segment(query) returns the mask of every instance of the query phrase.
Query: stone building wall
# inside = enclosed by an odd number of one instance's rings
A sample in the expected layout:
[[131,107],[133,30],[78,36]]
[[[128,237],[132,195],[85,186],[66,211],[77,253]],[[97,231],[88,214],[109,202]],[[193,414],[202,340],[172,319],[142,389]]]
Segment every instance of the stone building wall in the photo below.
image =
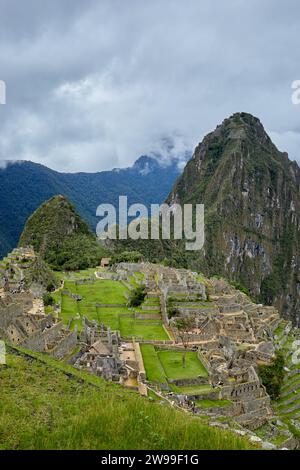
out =
[[31,335],[22,342],[22,347],[35,351],[40,352],[44,352],[46,348],[46,346],[45,337],[40,333],[42,332],[38,331]]
[[0,328],[5,329],[19,316],[23,314],[23,307],[22,303],[15,303],[17,304],[12,304],[5,306],[0,305]]
[[60,342],[50,351],[49,351],[51,355],[58,359],[62,359],[74,351],[77,345],[77,336],[76,332],[71,331],[66,334]]

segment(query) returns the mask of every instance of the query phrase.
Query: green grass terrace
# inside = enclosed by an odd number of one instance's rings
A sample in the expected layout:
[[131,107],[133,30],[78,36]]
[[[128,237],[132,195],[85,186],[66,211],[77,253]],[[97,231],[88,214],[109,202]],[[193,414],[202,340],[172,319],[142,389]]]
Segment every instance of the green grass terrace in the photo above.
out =
[[[153,345],[149,344],[140,344],[147,378],[151,382],[163,384],[168,382],[168,380],[185,379],[191,379],[199,377],[208,377],[208,373],[207,371],[198,358],[196,352],[187,352],[186,355],[185,367],[184,368],[182,357],[184,352],[179,351],[161,350]],[[201,385],[190,391],[201,390]],[[182,391],[189,387],[183,387],[180,393],[186,393]],[[211,389],[209,387],[205,386],[207,391]],[[176,392],[182,387],[176,387]],[[202,389],[203,392],[206,389]]]
[[[93,275],[93,270],[86,270],[75,273],[71,273],[65,276],[63,289],[53,294],[56,302],[60,304],[61,310],[60,315],[65,323],[74,329],[76,325],[79,331],[81,329],[83,316],[87,317],[90,321],[95,320],[114,330],[119,330],[122,337],[126,339],[134,338],[142,340],[147,340],[166,341],[170,340],[169,336],[163,325],[159,311],[155,310],[132,309],[127,307],[129,290],[127,286],[120,281],[96,279]],[[155,314],[155,318],[151,319],[144,319],[136,318],[135,312],[142,314]],[[146,299],[145,305],[149,306],[153,305],[157,306],[157,299]],[[80,279],[91,279],[93,280],[88,283],[80,283]],[[69,294],[80,296],[81,300],[77,300]]]

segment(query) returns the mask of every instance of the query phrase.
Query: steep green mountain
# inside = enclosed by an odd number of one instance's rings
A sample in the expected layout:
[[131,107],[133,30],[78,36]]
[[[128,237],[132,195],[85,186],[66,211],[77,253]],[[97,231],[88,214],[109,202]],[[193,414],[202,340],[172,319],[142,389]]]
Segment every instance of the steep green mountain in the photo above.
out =
[[22,247],[32,246],[53,269],[60,270],[70,270],[83,269],[95,266],[99,263],[102,256],[106,253],[104,249],[98,242],[95,235],[91,232],[88,226],[76,212],[72,204],[63,195],[57,195],[46,202],[39,207],[28,220],[20,237],[19,246]]
[[282,314],[292,319],[296,325],[300,324],[300,170],[296,162],[290,161],[287,154],[279,151],[272,142],[258,119],[247,113],[236,113],[207,135],[195,150],[193,156],[178,179],[166,201],[169,204],[180,203],[205,204],[205,240],[204,249],[200,251],[185,251],[185,241],[165,240],[134,240],[118,241],[113,245],[117,251],[128,250],[139,250],[148,260],[159,260],[176,267],[181,266],[201,271],[208,276],[221,275],[236,283],[238,287],[247,289],[254,298],[262,303],[275,305]]
[[56,194],[61,194],[68,198],[75,206],[77,211],[94,231],[98,221],[96,217],[96,207],[102,203],[109,203],[117,205],[119,195],[127,195],[129,204],[139,202],[148,206],[152,203],[161,203],[167,196],[180,172],[176,162],[168,166],[163,166],[154,158],[146,156],[141,156],[132,167],[94,173],[59,173],[41,165],[26,161],[7,164],[5,168],[0,168],[0,259],[16,246],[26,220],[41,204]]
[[279,151],[266,133],[259,119],[245,113],[236,113],[217,127],[215,131],[207,135],[196,148],[192,158],[187,164],[182,175],[178,180],[167,200],[170,204],[175,203],[203,203],[205,207],[205,243],[204,250],[197,252],[181,252],[190,268],[199,268],[209,275],[218,274],[235,281],[248,288],[255,297],[265,303],[273,304],[285,315],[290,317],[299,324],[300,316],[300,170],[296,162],[291,162],[287,154]]

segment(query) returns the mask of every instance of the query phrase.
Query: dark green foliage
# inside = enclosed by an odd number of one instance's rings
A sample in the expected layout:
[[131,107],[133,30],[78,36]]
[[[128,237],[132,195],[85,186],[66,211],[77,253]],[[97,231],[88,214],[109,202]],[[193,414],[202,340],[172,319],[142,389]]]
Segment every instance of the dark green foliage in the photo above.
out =
[[56,287],[54,283],[55,282],[50,282],[46,287],[47,292],[52,292],[54,291]]
[[143,302],[145,298],[146,294],[146,289],[144,285],[140,285],[142,286],[139,286],[131,292],[129,300],[129,306],[132,307],[136,307],[140,306]]
[[101,258],[107,254],[108,250],[103,247],[97,240],[95,235],[90,230],[86,223],[82,220],[68,200],[61,196],[55,196],[40,207],[29,219],[26,224],[20,239],[19,246],[32,246],[54,270],[80,270],[99,265]]
[[277,351],[275,359],[271,365],[260,365],[258,369],[260,378],[261,378],[263,384],[266,388],[267,393],[269,394],[271,398],[275,400],[279,398],[280,394],[280,390],[283,383],[284,375],[284,365],[285,363],[284,356],[281,351]]
[[169,317],[170,319],[178,315],[179,313],[178,309],[175,307],[174,307],[171,306],[167,308],[168,319]]
[[261,288],[261,292],[260,299],[264,304],[271,305],[276,295],[280,289],[280,281],[279,276],[277,272],[274,272],[268,276],[262,281]]
[[111,260],[111,264],[115,264],[123,262],[137,263],[142,261],[143,260],[143,256],[140,252],[136,251],[125,251],[118,253],[114,254]]
[[43,297],[44,306],[50,306],[54,305],[55,301],[51,294],[47,292],[47,293],[44,294]]
[[240,282],[232,281],[230,283],[235,289],[239,290],[248,296],[251,297],[251,295],[249,289],[241,284]]
[[86,235],[81,234],[77,235],[72,235],[65,239],[64,243],[60,246],[56,244],[51,245],[45,255],[45,259],[54,270],[62,270],[71,271],[82,270],[99,265],[101,258],[108,254],[107,250],[102,247],[96,240]]

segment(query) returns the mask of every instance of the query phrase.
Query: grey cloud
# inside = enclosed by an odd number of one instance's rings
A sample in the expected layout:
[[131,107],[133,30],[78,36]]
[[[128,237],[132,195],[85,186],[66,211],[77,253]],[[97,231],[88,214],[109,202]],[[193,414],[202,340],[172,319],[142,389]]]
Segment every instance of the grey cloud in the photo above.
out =
[[299,78],[299,50],[296,46],[298,38],[300,5],[296,0],[254,0],[250,2],[238,0],[186,0],[154,0],[150,2],[115,0],[44,0],[28,0],[23,5],[17,0],[0,0],[0,78],[7,82],[7,104],[0,107],[0,159],[19,160],[26,159],[38,162],[62,171],[97,171],[118,166],[128,166],[141,154],[162,154],[163,162],[192,150],[205,134],[213,129],[226,117],[236,111],[248,111],[259,117],[280,149],[289,151],[291,158],[300,161],[299,145],[300,141],[300,107],[291,104],[291,82]]

